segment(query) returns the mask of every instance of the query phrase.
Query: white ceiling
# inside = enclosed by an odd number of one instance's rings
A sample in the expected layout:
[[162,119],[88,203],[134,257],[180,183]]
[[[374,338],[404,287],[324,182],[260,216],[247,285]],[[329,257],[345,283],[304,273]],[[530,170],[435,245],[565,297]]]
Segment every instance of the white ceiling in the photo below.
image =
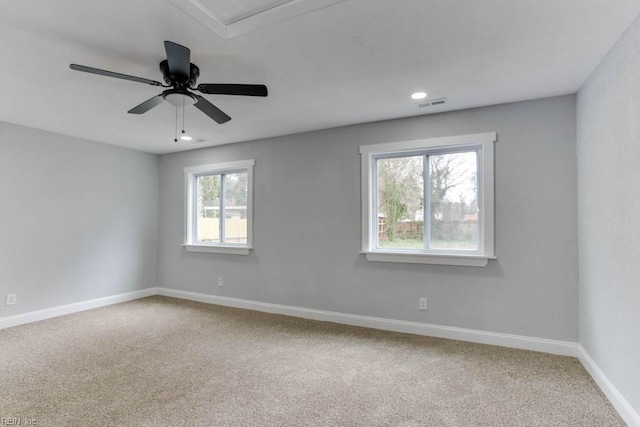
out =
[[[105,2],[78,0],[7,0],[0,2],[0,77],[4,83],[0,97],[0,120],[13,123],[155,153],[164,153],[351,124],[574,93],[640,11],[639,0],[347,0],[226,41],[166,0],[112,0]],[[206,143],[173,143],[175,109],[165,103],[143,115],[127,115],[127,110],[160,92],[157,87],[71,71],[67,65],[76,63],[162,81],[157,64],[165,58],[164,39],[188,46],[202,73],[198,83],[262,83],[269,86],[269,98],[205,96],[234,119],[220,126],[191,106],[186,112],[186,130]],[[426,90],[431,98],[448,97],[448,105],[419,111],[408,95],[417,90]],[[261,0],[234,10],[225,7],[223,1],[206,0],[218,4],[219,12],[239,17],[249,9],[279,2],[272,0]]]

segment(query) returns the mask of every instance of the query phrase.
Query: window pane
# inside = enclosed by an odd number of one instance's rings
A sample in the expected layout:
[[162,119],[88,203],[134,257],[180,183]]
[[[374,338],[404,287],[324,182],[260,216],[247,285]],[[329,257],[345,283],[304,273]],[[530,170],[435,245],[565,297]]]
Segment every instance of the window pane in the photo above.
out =
[[196,216],[197,220],[196,224],[196,242],[220,242],[220,185],[221,175],[197,176],[197,199]]
[[424,185],[423,174],[424,156],[377,159],[378,242],[376,247],[383,248],[406,249],[423,249],[425,245],[423,238]]
[[430,180],[430,247],[434,249],[467,250],[477,250],[479,238],[478,215],[477,176],[477,151],[429,156]]
[[248,174],[244,172],[240,173],[228,174],[224,176],[225,182],[225,243],[247,243],[247,203],[248,189],[247,180]]

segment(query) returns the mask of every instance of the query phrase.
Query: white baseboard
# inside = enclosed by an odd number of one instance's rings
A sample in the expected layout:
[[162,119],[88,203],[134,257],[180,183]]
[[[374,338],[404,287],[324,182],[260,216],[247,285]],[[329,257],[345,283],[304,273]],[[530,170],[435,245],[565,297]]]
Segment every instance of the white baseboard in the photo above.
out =
[[630,427],[640,427],[640,416],[627,401],[624,397],[610,381],[582,346],[578,344],[578,356],[583,365],[623,419]]
[[441,338],[521,349],[560,355],[578,357],[578,347],[576,343],[469,329],[374,317],[327,311],[248,300],[155,287],[112,296],[94,299],[0,318],[0,330],[11,327],[96,308],[120,303],[156,295],[164,296],[218,305],[252,310],[314,320],[331,322],[355,326]]
[[56,317],[96,308],[120,303],[151,296],[158,294],[158,288],[150,288],[141,290],[100,298],[59,306],[24,313],[6,317],[0,318],[0,329],[2,329]]
[[11,327],[96,308],[120,303],[156,295],[164,296],[218,305],[239,308],[308,319],[397,332],[514,348],[560,355],[578,357],[586,369],[627,424],[633,427],[640,427],[640,416],[631,406],[595,363],[582,346],[576,343],[469,329],[374,317],[312,309],[197,293],[157,287],[45,309],[0,318],[0,329]]
[[397,332],[449,339],[521,349],[560,355],[578,357],[581,362],[626,423],[632,427],[640,427],[640,417],[622,395],[608,379],[586,352],[582,346],[576,343],[460,328],[358,315],[326,311],[211,295],[190,292],[165,288],[157,288],[159,295],[219,305],[316,320]]
[[200,302],[290,316],[362,327],[434,337],[507,347],[561,355],[577,357],[577,343],[552,340],[491,332],[390,319],[303,308],[234,298],[203,294],[165,288],[158,288],[159,295]]

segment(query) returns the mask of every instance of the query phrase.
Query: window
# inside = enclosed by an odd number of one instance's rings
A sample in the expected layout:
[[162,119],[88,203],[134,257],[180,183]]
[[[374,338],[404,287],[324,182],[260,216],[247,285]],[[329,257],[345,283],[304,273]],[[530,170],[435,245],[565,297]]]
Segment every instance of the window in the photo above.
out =
[[189,251],[225,253],[246,255],[252,247],[252,210],[253,160],[242,161],[199,166],[185,168],[186,194],[185,248]]
[[360,147],[362,174],[362,250],[370,261],[420,263],[475,266],[486,266],[489,259],[494,259],[494,194],[493,145],[496,140],[496,133],[470,135],[373,145]]

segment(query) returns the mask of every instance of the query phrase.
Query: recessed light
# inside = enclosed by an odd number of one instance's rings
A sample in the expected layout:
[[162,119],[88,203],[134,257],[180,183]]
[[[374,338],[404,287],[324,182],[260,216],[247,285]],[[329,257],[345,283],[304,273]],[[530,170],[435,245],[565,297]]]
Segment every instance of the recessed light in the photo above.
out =
[[187,135],[182,135],[180,139],[184,141],[191,141],[193,138]]
[[423,92],[416,92],[411,95],[411,97],[412,99],[417,100],[425,99],[427,97],[427,93]]

